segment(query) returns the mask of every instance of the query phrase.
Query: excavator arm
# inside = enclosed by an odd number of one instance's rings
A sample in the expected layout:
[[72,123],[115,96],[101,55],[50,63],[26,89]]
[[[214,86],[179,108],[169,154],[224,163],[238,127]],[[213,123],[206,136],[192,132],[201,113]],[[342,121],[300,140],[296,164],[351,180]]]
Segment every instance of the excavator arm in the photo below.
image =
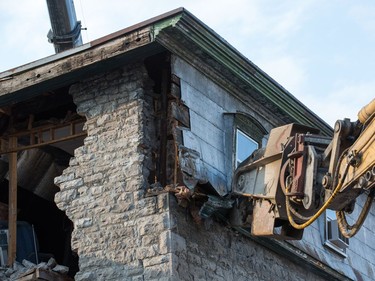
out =
[[[351,123],[349,119],[337,120],[334,129],[334,134],[332,138],[321,136],[316,129],[294,124],[285,125],[272,130],[266,147],[254,153],[237,168],[234,174],[232,186],[232,195],[239,202],[232,212],[237,213],[231,216],[237,218],[233,223],[243,227],[250,227],[252,235],[273,237],[283,239],[302,239],[303,230],[318,218],[327,208],[336,211],[340,230],[345,237],[350,237],[356,234],[364,221],[373,201],[375,194],[375,99],[359,112],[357,121]],[[356,198],[362,194],[366,194],[367,200],[356,222],[351,225],[347,222],[345,214],[354,210]]]

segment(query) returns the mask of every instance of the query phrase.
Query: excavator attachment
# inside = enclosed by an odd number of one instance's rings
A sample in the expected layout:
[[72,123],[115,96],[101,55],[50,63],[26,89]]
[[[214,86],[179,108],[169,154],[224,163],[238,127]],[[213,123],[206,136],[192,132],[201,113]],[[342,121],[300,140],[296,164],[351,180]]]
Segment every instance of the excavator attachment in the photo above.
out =
[[[375,99],[370,104],[364,107],[358,115],[360,121],[352,122],[348,119],[336,121],[333,138],[320,135],[316,129],[294,124],[285,125],[272,130],[266,147],[256,151],[237,168],[234,174],[232,186],[232,197],[237,198],[238,203],[232,210],[232,224],[250,229],[252,235],[272,237],[282,239],[302,239],[303,229],[312,223],[328,208],[336,211],[340,230],[345,237],[351,237],[356,233],[364,221],[375,195]],[[363,193],[368,194],[368,199],[355,225],[349,225],[346,220],[345,213],[353,211],[356,198]]]

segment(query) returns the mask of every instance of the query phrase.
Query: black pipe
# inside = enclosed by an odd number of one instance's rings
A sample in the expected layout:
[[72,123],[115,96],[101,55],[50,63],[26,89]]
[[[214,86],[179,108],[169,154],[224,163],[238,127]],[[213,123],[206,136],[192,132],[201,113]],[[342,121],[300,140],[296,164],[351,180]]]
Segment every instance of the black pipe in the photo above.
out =
[[52,29],[49,32],[47,36],[49,40],[49,42],[54,44],[55,52],[57,53],[82,45],[81,30],[81,22],[76,20],[76,15],[73,0],[46,0]]

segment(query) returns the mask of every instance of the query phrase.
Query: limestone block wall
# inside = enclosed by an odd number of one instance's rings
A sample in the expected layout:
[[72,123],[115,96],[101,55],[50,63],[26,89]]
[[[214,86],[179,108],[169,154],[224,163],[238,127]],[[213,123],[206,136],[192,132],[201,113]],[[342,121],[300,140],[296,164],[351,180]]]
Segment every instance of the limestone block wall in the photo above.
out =
[[222,223],[209,219],[201,224],[195,224],[191,218],[186,218],[183,211],[171,199],[171,218],[174,226],[170,231],[172,240],[174,261],[173,265],[174,273],[174,280],[184,280],[189,281],[202,280],[208,280],[225,281],[230,280],[245,281],[249,280],[266,281],[274,280],[313,281],[322,281],[327,279],[322,278],[314,273],[282,256],[277,254],[254,242],[242,234],[238,234],[233,230]]
[[122,69],[88,79],[71,87],[70,92],[77,106],[78,113],[87,117],[86,127],[87,136],[82,147],[77,148],[68,168],[54,182],[62,190],[55,195],[56,204],[74,222],[74,230],[72,234],[72,247],[79,255],[79,271],[75,277],[76,280],[148,280],[156,278],[163,278],[170,275],[169,256],[167,249],[168,236],[163,235],[169,228],[168,197],[164,194],[154,197],[144,197],[147,179],[153,167],[152,160],[152,150],[156,147],[152,100],[152,85],[142,62],[127,66]]

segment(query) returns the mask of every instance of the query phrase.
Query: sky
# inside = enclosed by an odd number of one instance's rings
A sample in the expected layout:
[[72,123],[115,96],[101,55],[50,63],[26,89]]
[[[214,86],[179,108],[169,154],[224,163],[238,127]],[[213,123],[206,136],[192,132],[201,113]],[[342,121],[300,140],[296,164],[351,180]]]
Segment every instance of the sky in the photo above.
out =
[[[375,97],[375,1],[371,0],[354,1],[350,0],[293,0],[233,0],[229,1],[203,0],[140,0],[134,1],[112,0],[101,1],[97,0],[74,0],[77,18],[87,30],[82,31],[83,39],[85,43],[179,7],[184,7],[211,28],[308,107],[332,127],[337,119],[349,118],[353,121],[357,120],[357,112]],[[50,27],[46,0],[0,0],[0,35],[2,39],[0,46],[0,72],[55,54],[53,45],[48,43],[46,36]]]

